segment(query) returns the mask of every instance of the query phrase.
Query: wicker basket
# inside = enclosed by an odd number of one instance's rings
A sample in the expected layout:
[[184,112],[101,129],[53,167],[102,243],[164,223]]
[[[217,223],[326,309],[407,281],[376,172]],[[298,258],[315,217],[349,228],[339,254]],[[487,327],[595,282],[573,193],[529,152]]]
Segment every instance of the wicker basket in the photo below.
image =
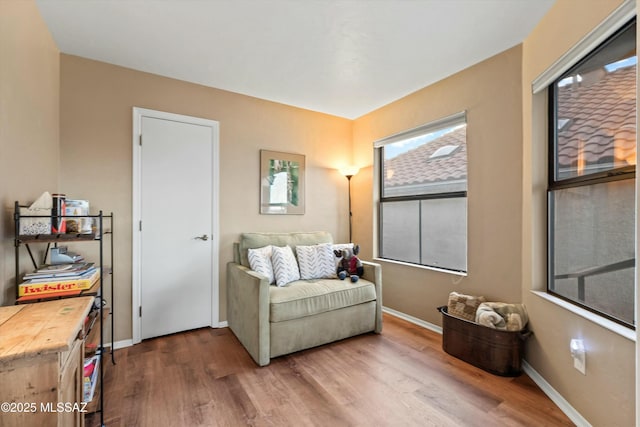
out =
[[521,362],[524,353],[526,339],[533,333],[525,329],[518,331],[508,331],[493,329],[473,322],[458,318],[448,314],[446,306],[442,306],[437,309],[442,313],[443,321],[443,350],[447,353],[486,371],[501,376],[518,376],[522,373]]

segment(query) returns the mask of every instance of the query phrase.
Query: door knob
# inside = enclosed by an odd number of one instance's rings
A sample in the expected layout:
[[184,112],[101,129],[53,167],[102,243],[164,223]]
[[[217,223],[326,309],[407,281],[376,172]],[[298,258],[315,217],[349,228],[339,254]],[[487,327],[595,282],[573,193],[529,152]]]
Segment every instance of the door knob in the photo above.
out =
[[209,240],[208,239],[208,235],[204,234],[201,236],[197,236],[193,239],[199,239],[205,241]]

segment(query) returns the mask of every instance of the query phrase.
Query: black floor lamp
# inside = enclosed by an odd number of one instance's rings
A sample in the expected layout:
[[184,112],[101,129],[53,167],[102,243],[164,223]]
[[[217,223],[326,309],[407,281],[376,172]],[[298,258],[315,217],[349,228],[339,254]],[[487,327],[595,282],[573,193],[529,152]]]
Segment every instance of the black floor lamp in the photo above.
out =
[[354,166],[347,166],[339,169],[340,173],[345,176],[348,180],[348,199],[349,221],[349,242],[352,243],[352,221],[351,198],[351,178],[359,172],[359,168]]

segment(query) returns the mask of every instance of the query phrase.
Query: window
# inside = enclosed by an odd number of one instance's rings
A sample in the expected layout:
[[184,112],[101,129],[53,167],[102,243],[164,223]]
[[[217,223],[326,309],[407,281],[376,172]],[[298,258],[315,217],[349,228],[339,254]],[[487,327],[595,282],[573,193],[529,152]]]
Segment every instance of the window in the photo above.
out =
[[467,181],[466,128],[465,113],[460,113],[430,124],[375,142],[376,154],[380,172],[379,181],[380,194],[379,217],[379,257],[387,259],[460,272],[467,272]]
[[635,19],[617,32],[560,77],[549,88],[550,133],[548,205],[549,218],[548,292],[629,327],[634,327],[635,223],[636,103],[636,25]]

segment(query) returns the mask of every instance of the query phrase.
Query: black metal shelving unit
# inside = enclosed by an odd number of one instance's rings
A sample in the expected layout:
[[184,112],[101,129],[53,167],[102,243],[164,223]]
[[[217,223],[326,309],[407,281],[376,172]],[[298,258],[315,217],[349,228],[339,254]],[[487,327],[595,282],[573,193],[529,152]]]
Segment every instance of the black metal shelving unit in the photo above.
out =
[[[73,296],[94,296],[97,302],[100,321],[100,343],[96,353],[100,351],[100,388],[99,405],[96,410],[100,415],[100,424],[104,427],[104,357],[106,353],[105,349],[104,316],[105,302],[104,294],[105,276],[109,277],[111,305],[109,312],[111,329],[110,340],[111,345],[109,350],[111,361],[115,366],[114,343],[114,282],[113,278],[114,266],[114,246],[113,237],[114,217],[113,213],[105,215],[102,210],[96,215],[82,215],[78,216],[62,215],[57,215],[56,218],[89,218],[97,222],[95,232],[89,233],[42,234],[26,235],[20,235],[20,223],[22,219],[50,219],[52,215],[21,215],[21,207],[16,200],[14,213],[15,235],[14,239],[15,253],[15,272],[16,300],[19,296],[20,272],[20,247],[25,246],[35,269],[47,263],[47,256],[52,244],[56,247],[60,244],[66,243],[97,242],[99,246],[99,267],[101,271],[98,290],[89,289]],[[38,263],[31,248],[31,244],[46,244],[42,262]],[[108,236],[109,238],[109,267],[104,266],[105,255],[104,240]],[[105,231],[105,221],[109,223],[109,229]]]

